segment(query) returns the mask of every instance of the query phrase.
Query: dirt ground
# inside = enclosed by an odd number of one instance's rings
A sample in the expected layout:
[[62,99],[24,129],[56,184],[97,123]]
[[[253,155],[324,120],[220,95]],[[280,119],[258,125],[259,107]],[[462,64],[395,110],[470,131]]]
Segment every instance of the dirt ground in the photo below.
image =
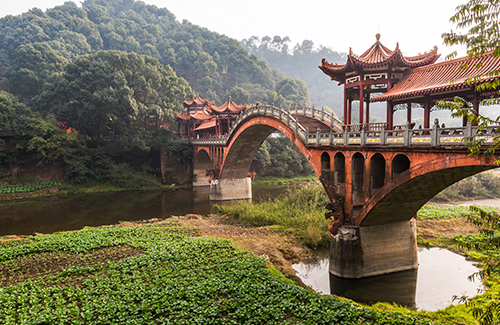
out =
[[424,239],[429,240],[435,239],[441,236],[448,236],[462,234],[473,234],[478,232],[478,228],[467,222],[467,218],[454,218],[452,219],[428,220],[417,220],[417,230],[418,234],[422,235]]

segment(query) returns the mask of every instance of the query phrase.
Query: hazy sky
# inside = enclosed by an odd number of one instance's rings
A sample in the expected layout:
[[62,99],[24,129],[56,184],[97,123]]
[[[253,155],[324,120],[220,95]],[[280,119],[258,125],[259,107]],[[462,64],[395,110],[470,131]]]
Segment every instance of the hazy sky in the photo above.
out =
[[[390,49],[395,49],[397,41],[404,54],[412,56],[432,49],[435,44],[443,56],[453,51],[442,43],[441,34],[455,27],[448,20],[454,13],[457,6],[466,2],[466,0],[356,0],[308,0],[304,1],[292,0],[254,0],[250,1],[220,0],[144,0],[144,2],[169,9],[180,22],[184,19],[211,30],[239,40],[253,36],[290,36],[292,46],[306,39],[312,40],[316,46],[321,45],[328,46],[339,52],[348,52],[351,46],[355,54],[361,54],[375,42],[375,35],[378,31],[381,35],[381,42]],[[4,0],[0,8],[0,17],[10,14],[16,15],[25,12],[34,7],[44,10],[63,4],[65,0]],[[75,1],[79,6],[81,1]]]

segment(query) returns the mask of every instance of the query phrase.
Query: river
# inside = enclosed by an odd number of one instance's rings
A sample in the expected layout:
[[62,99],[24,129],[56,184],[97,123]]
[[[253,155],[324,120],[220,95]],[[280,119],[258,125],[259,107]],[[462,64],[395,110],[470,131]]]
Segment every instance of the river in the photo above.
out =
[[[36,233],[52,233],[60,231],[75,230],[88,226],[98,226],[117,223],[121,221],[135,221],[156,218],[161,219],[189,214],[209,214],[213,205],[208,198],[208,188],[199,188],[194,190],[160,191],[129,191],[90,193],[63,197],[52,197],[0,203],[0,236],[11,235],[28,235]],[[320,251],[310,260],[294,265],[298,275],[307,284],[317,291],[344,296],[360,302],[371,303],[378,301],[394,302],[414,308],[432,311],[449,306],[453,296],[465,294],[472,296],[483,287],[481,283],[468,281],[467,277],[478,270],[473,264],[467,261],[463,257],[442,249],[433,249],[429,250],[419,248],[419,269],[414,271],[401,272],[385,276],[373,277],[360,280],[350,280],[340,279],[330,275],[328,271],[328,251]],[[254,202],[270,197],[275,197],[285,191],[287,187],[262,187],[254,186],[253,191]],[[481,200],[463,203],[463,205],[486,205],[500,207],[500,200]]]

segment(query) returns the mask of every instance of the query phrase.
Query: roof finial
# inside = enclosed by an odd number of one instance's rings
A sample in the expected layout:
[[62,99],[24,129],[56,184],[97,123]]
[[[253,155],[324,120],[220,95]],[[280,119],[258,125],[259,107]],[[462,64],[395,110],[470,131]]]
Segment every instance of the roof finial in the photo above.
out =
[[231,101],[231,96],[229,96],[229,101]]
[[380,33],[378,33],[377,32],[376,37],[377,43],[380,39]]

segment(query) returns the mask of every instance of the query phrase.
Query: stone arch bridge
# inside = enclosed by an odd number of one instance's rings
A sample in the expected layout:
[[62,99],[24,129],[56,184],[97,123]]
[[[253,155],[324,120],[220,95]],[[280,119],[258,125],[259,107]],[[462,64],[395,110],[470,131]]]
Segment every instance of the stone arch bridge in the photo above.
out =
[[464,141],[468,138],[481,136],[486,146],[493,143],[494,128],[488,128],[479,135],[470,124],[464,127],[440,128],[437,121],[429,129],[411,129],[410,125],[395,126],[392,130],[387,130],[384,123],[344,126],[337,118],[326,112],[315,108],[295,107],[286,110],[268,105],[256,104],[241,114],[231,127],[227,134],[219,138],[193,139],[194,153],[194,186],[211,185],[210,200],[225,200],[251,198],[251,179],[247,177],[252,160],[264,140],[275,130],[279,130],[295,144],[308,160],[324,187],[330,199],[328,216],[332,217],[329,228],[332,233],[330,272],[339,277],[357,278],[411,269],[418,267],[415,223],[413,218],[418,210],[430,199],[444,189],[461,179],[495,167],[495,157],[483,155],[470,156]]

